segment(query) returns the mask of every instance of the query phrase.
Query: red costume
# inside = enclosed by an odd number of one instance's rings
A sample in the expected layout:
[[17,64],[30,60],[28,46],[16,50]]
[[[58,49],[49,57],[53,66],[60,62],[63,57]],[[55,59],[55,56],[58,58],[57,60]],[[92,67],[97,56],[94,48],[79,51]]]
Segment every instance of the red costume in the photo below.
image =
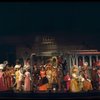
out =
[[68,74],[64,77],[65,83],[66,81],[66,87],[68,91],[70,87],[70,81],[71,79],[69,75]]

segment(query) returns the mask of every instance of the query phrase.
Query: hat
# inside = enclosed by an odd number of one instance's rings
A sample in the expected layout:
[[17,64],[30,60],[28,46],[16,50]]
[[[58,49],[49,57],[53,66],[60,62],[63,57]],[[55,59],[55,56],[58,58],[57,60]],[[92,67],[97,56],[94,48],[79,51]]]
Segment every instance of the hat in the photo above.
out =
[[15,67],[16,69],[21,67],[21,65],[15,65]]
[[83,65],[86,66],[88,65],[88,62],[84,62]]
[[0,64],[0,69],[3,70],[4,64]]
[[78,69],[78,66],[77,65],[73,65],[73,69]]

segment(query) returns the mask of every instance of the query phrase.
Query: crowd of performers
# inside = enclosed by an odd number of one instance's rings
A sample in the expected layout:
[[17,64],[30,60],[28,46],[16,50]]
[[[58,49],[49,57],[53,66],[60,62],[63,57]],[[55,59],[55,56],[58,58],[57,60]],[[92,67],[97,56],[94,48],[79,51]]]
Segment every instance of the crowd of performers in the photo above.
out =
[[[0,91],[9,91],[9,90],[21,92],[26,92],[35,91],[33,92],[42,91],[49,91],[54,92],[61,91],[76,92],[87,91],[96,90],[100,90],[100,61],[95,62],[91,68],[91,70],[89,67],[87,62],[84,62],[81,66],[73,65],[69,70],[67,69],[66,71],[67,65],[67,63],[60,61],[59,61],[54,64],[52,64],[49,60],[47,63],[39,65],[35,64],[32,66],[30,64],[30,60],[27,60],[25,64],[26,65],[22,65],[17,61],[15,66],[9,66],[9,64],[7,63],[0,64]],[[34,69],[32,71],[31,67],[32,68]]]

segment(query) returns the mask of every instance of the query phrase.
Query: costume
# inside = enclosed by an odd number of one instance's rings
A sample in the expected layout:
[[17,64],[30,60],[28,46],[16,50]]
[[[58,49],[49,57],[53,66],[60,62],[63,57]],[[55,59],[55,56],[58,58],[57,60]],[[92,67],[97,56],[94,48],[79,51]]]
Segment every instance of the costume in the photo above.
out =
[[80,91],[78,81],[78,68],[75,64],[72,69],[72,75],[70,76],[72,76],[70,84],[70,91],[73,92],[79,92]]
[[1,70],[3,70],[3,66],[4,65],[0,64],[0,91],[6,91],[6,86],[4,80],[4,72]]
[[46,76],[46,71],[45,70],[41,70],[40,73],[40,75],[42,78]]
[[84,91],[88,91],[93,89],[92,86],[91,80],[88,78],[88,74],[86,73],[84,73],[84,78],[85,80],[83,82],[83,89]]
[[88,69],[88,63],[86,61],[83,65],[83,71],[82,69],[83,73],[83,76],[85,80],[84,79],[83,86],[83,90],[86,91],[92,90],[92,89],[91,76]]
[[59,81],[58,76],[59,78],[57,68],[52,68],[52,88],[55,92],[58,88]]
[[46,72],[46,76],[48,80],[48,89],[51,89],[52,85],[52,70],[48,68]]
[[8,71],[8,87],[10,90],[11,86],[11,80],[10,71]]
[[15,81],[14,78],[14,74],[15,72],[13,67],[10,72],[11,78],[11,87],[13,87]]
[[67,92],[70,88],[70,83],[71,79],[69,74],[66,74],[65,78],[64,76],[64,81],[66,82],[66,86]]
[[21,91],[22,87],[21,80],[22,82],[22,74],[20,70],[21,65],[20,67],[20,65],[16,65],[15,67],[17,70],[15,73],[16,81],[17,87],[16,85],[16,90]]
[[25,73],[24,86],[24,91],[28,91],[27,92],[31,91],[31,79],[30,72],[26,71]]
[[84,91],[88,91],[94,89],[92,87],[91,80],[87,79],[85,79],[85,81],[83,83],[83,89]]
[[78,78],[78,82],[80,91],[84,90],[83,89],[83,83],[85,80],[82,74],[79,74]]
[[48,87],[48,80],[46,76],[46,73],[45,69],[42,68],[41,72],[40,70],[40,78],[39,91],[47,91]]
[[8,76],[8,71],[6,69],[4,72],[4,76],[3,74],[4,78],[4,83],[7,91],[8,90],[9,90],[8,86],[9,87],[8,85],[8,80],[7,82]]

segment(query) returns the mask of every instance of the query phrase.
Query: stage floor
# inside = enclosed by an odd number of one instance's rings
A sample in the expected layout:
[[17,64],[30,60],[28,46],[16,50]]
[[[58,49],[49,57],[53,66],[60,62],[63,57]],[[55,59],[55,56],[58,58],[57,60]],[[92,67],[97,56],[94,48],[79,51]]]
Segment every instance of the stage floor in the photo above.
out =
[[15,93],[10,91],[11,92],[0,92],[0,99],[9,99],[7,98],[12,99],[89,99],[87,98],[92,99],[96,99],[94,98],[99,99],[100,99],[100,91],[92,91],[86,92],[72,93],[68,92],[64,93],[66,92],[53,93],[47,92],[49,93],[44,92],[32,93],[34,92],[26,93],[21,93],[23,92],[19,93]]

